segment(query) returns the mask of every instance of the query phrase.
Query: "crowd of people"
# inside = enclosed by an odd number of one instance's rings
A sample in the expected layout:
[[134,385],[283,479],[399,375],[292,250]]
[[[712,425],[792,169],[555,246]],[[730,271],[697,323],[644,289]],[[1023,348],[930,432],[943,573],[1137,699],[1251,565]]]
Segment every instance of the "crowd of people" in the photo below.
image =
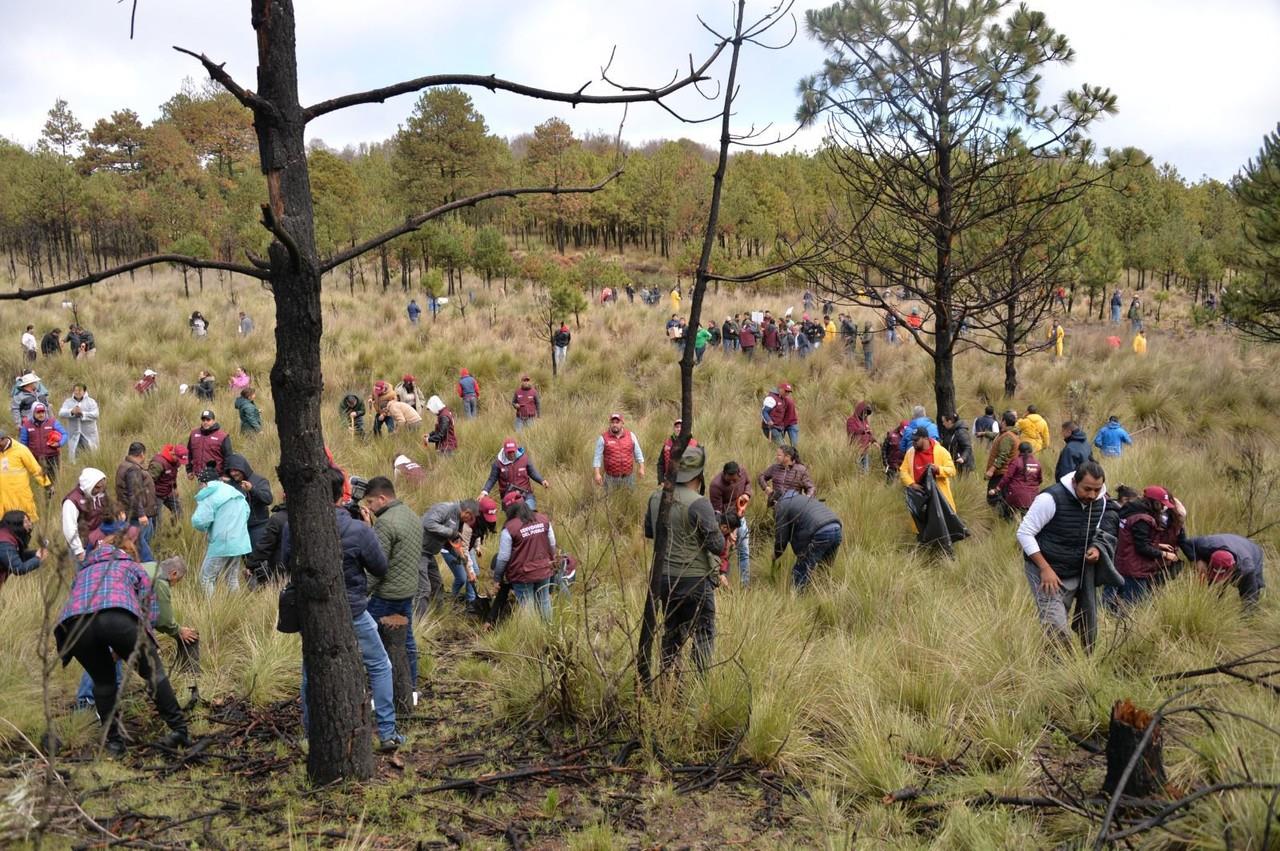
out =
[[[918,405],[879,437],[872,403],[862,399],[846,420],[850,466],[869,474],[877,450],[886,482],[899,485],[921,543],[963,540],[952,483],[979,470],[991,508],[1015,523],[1026,578],[1040,621],[1055,643],[1068,644],[1075,629],[1087,651],[1095,639],[1099,603],[1118,612],[1139,604],[1186,561],[1206,581],[1233,585],[1248,606],[1257,602],[1263,587],[1263,552],[1254,542],[1231,533],[1189,537],[1186,506],[1160,484],[1109,493],[1102,460],[1119,457],[1135,440],[1113,415],[1089,438],[1081,423],[1064,420],[1052,480],[1043,472],[1054,443],[1049,423],[1034,405],[998,413],[991,406],[971,422],[948,410],[936,422]],[[136,668],[170,733],[164,743],[174,748],[190,744],[185,714],[156,650],[156,631],[174,638],[183,670],[192,674],[187,709],[198,700],[199,635],[176,616],[169,592],[188,572],[182,559],[159,557],[156,533],[163,523],[186,523],[206,537],[197,582],[209,596],[285,583],[293,551],[287,502],[234,446],[210,406],[183,440],[154,448],[132,441],[112,476],[91,466],[80,469],[60,505],[61,534],[78,571],[54,632],[63,664],[76,660],[85,668],[77,703],[98,710],[108,751],[123,753],[125,742],[116,712],[121,660]],[[420,517],[399,498],[397,487],[420,485],[423,468],[401,453],[390,476],[348,477],[331,458],[329,475],[352,622],[367,672],[381,747],[392,750],[403,743],[392,698],[390,658],[378,627],[382,618],[401,616],[410,624],[406,646],[415,685],[419,658],[411,624],[450,599],[491,625],[515,603],[551,620],[555,598],[569,594],[576,570],[535,490],[553,486],[518,436],[543,414],[541,394],[525,373],[508,399],[514,434],[496,448],[476,497],[432,503]],[[666,530],[657,589],[642,623],[641,678],[652,679],[648,653],[662,611],[661,668],[672,668],[691,637],[693,664],[705,672],[714,653],[716,589],[730,587],[733,563],[740,588],[753,580],[750,509],[756,487],[773,522],[772,562],[792,550],[791,586],[805,594],[846,541],[844,520],[823,500],[799,450],[801,418],[791,383],[781,382],[763,398],[759,424],[775,460],[754,479],[740,459],[726,459],[708,479],[708,447],[693,439],[676,458],[683,423],[677,419],[656,457],[658,479],[674,481],[674,491],[653,490],[642,523],[647,538]],[[11,401],[14,430],[0,429],[0,579],[29,574],[50,557],[50,548],[34,536],[39,517],[32,483],[51,497],[64,449],[70,460],[99,446],[99,406],[79,383],[53,415],[47,387],[29,370],[15,380]],[[800,318],[739,314],[690,332],[673,313],[667,332],[674,346],[694,345],[699,362],[707,347],[801,357],[825,343],[862,350],[870,370],[874,334],[824,303],[820,322],[810,295]],[[458,447],[457,421],[449,406],[407,372],[396,385],[376,379],[367,393],[346,393],[339,404],[340,424],[355,435],[381,438],[423,425],[423,410],[436,418],[422,444],[448,456]],[[623,412],[613,412],[596,440],[590,466],[602,492],[633,489],[646,476],[646,457]],[[250,376],[238,367],[230,380],[243,435],[251,437],[263,427]],[[481,415],[481,383],[463,367],[454,386],[465,419]],[[199,483],[189,518],[179,499],[179,478]],[[217,381],[206,370],[194,387],[199,399],[212,401]],[[134,387],[141,394],[156,391],[158,374],[148,368]],[[206,336],[209,323],[196,311],[189,320],[193,336]],[[564,326],[563,347],[553,339],[562,366],[570,339]],[[913,331],[921,327],[915,310],[901,320]],[[885,331],[896,341],[897,317],[891,313]],[[239,333],[252,333],[252,321],[241,313]],[[482,578],[486,549],[492,595]],[[453,579],[447,591],[440,561]]]

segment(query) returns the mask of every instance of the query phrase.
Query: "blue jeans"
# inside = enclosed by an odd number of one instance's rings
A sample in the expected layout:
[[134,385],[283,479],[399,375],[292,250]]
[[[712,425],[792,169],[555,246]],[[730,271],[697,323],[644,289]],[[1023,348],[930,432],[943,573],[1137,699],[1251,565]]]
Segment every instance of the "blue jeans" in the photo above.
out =
[[537,582],[519,582],[511,584],[518,603],[523,606],[537,606],[539,613],[543,620],[551,620],[552,614],[550,591],[553,580],[544,580]]
[[703,357],[705,353],[706,348],[705,346],[701,348],[695,348],[695,362],[699,365],[702,361]]
[[[359,645],[364,664],[369,677],[379,738],[385,740],[396,734],[396,721],[393,697],[393,681],[390,661],[381,641],[374,618],[366,611],[353,618],[353,626]],[[304,732],[309,731],[309,715],[307,701],[308,674],[304,663],[302,674],[302,720]]]
[[216,557],[206,555],[201,567],[199,581],[207,596],[213,596],[219,576],[225,576],[227,588],[233,592],[239,590],[239,581],[241,557],[237,556]]
[[154,534],[155,529],[149,518],[147,525],[141,526],[135,521],[130,525],[139,529],[139,534],[137,539],[139,560],[141,562],[149,562],[155,560],[150,546],[150,542]]
[[750,566],[749,549],[750,545],[749,530],[745,515],[741,519],[738,530],[737,545],[737,551],[739,566],[740,584],[744,587],[748,585],[750,577]]
[[1121,320],[1121,307],[1117,305],[1111,307],[1110,319],[1113,324],[1119,324]]
[[827,563],[833,559],[842,541],[842,526],[838,523],[830,523],[815,532],[808,547],[799,555],[793,568],[793,583],[798,591],[806,587],[813,569],[819,564]]
[[1103,592],[1103,599],[1106,606],[1113,612],[1117,611],[1124,607],[1132,606],[1141,602],[1151,594],[1156,586],[1156,580],[1152,578],[1143,578],[1125,577],[1125,585],[1120,587],[1106,586]]
[[517,432],[521,432],[536,419],[532,417],[526,418],[517,416],[515,419],[514,427]]
[[395,433],[396,423],[394,417],[388,414],[387,416],[375,415],[373,431],[375,435],[381,434],[382,429],[385,427],[389,435]]
[[887,338],[890,343],[896,343],[897,339],[896,328],[887,328]]
[[465,396],[462,400],[464,415],[469,418],[476,418],[478,407],[478,397],[474,396]]
[[792,425],[784,428],[778,427],[770,427],[770,439],[776,445],[781,446],[783,443],[783,437],[786,437],[791,446],[798,447],[798,425]]
[[413,629],[413,597],[397,600],[387,599],[376,597],[370,597],[367,606],[367,611],[376,623],[381,618],[390,615],[402,615],[409,621],[405,644],[414,689],[417,690],[418,676],[418,654]]
[[[452,573],[454,580],[451,593],[456,597],[465,589],[465,598],[468,603],[476,600],[476,584],[467,579],[466,564],[448,547],[441,550],[441,554],[446,564]],[[468,552],[467,560],[475,571],[474,558]]]

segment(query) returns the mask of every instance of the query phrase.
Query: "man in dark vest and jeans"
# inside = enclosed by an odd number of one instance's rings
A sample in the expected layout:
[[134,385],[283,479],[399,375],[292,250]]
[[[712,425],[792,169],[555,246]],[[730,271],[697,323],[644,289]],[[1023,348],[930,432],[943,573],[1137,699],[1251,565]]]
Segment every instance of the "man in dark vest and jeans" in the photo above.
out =
[[[665,553],[659,554],[661,570],[654,604],[664,612],[661,670],[666,671],[675,660],[692,631],[694,641],[692,655],[699,673],[705,674],[711,662],[715,633],[715,588],[727,584],[727,579],[720,571],[720,561],[726,543],[710,501],[701,495],[706,451],[701,447],[688,447],[677,462],[676,483],[668,516],[669,529]],[[647,684],[651,678],[649,661],[655,618],[646,613],[641,632],[638,664],[640,679]],[[644,529],[647,538],[655,538],[662,493],[661,487],[650,496]]]
[[515,429],[518,433],[540,416],[540,396],[537,389],[533,387],[531,377],[527,374],[522,376],[520,385],[514,392],[511,402],[515,412]]
[[1075,628],[1086,652],[1091,651],[1096,633],[1096,576],[1113,563],[1118,525],[1117,511],[1106,499],[1105,472],[1097,462],[1088,461],[1037,496],[1017,530],[1017,539],[1025,555],[1025,574],[1037,607],[1039,619],[1049,637],[1065,647],[1070,645],[1070,629]]
[[229,436],[218,423],[213,410],[206,410],[201,413],[201,422],[199,427],[191,432],[187,443],[188,457],[186,468],[188,479],[193,479],[203,470],[212,465],[221,477],[225,472],[225,459],[233,452]]
[[507,439],[492,464],[489,475],[480,493],[480,498],[488,497],[495,484],[498,488],[498,500],[504,499],[507,493],[516,491],[532,510],[536,509],[536,499],[533,493],[533,483],[541,484],[545,488],[550,488],[550,483],[538,471],[526,449],[518,445],[514,439]]

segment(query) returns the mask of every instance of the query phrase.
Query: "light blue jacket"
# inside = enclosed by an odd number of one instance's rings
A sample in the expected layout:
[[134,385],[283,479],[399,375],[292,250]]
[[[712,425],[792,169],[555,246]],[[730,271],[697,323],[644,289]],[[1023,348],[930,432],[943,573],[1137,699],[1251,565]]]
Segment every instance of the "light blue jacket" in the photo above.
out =
[[1100,449],[1103,455],[1109,457],[1119,457],[1122,453],[1124,445],[1132,445],[1133,442],[1128,432],[1119,423],[1109,422],[1098,431],[1092,444]]
[[939,433],[936,423],[926,415],[912,420],[904,430],[899,446],[899,450],[905,453],[912,446],[916,429],[922,427],[926,429],[931,439],[939,440]]
[[207,557],[230,557],[248,554],[252,549],[248,529],[249,506],[243,492],[221,481],[215,481],[206,485],[196,496],[197,506],[192,518],[192,526],[198,531],[206,532],[208,539]]

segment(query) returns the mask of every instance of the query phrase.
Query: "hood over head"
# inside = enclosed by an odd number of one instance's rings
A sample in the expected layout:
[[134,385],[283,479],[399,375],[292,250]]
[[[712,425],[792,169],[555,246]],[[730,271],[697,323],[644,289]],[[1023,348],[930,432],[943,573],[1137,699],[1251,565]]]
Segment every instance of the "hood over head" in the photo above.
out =
[[427,402],[427,409],[433,414],[439,414],[446,406],[445,404],[438,395],[432,395]]
[[232,453],[227,456],[224,463],[224,467],[227,471],[234,470],[240,471],[247,479],[254,475],[254,471],[245,457],[237,453]]
[[88,467],[82,470],[78,478],[78,485],[83,494],[88,495],[97,484],[106,479],[106,475],[103,471],[96,468]]

